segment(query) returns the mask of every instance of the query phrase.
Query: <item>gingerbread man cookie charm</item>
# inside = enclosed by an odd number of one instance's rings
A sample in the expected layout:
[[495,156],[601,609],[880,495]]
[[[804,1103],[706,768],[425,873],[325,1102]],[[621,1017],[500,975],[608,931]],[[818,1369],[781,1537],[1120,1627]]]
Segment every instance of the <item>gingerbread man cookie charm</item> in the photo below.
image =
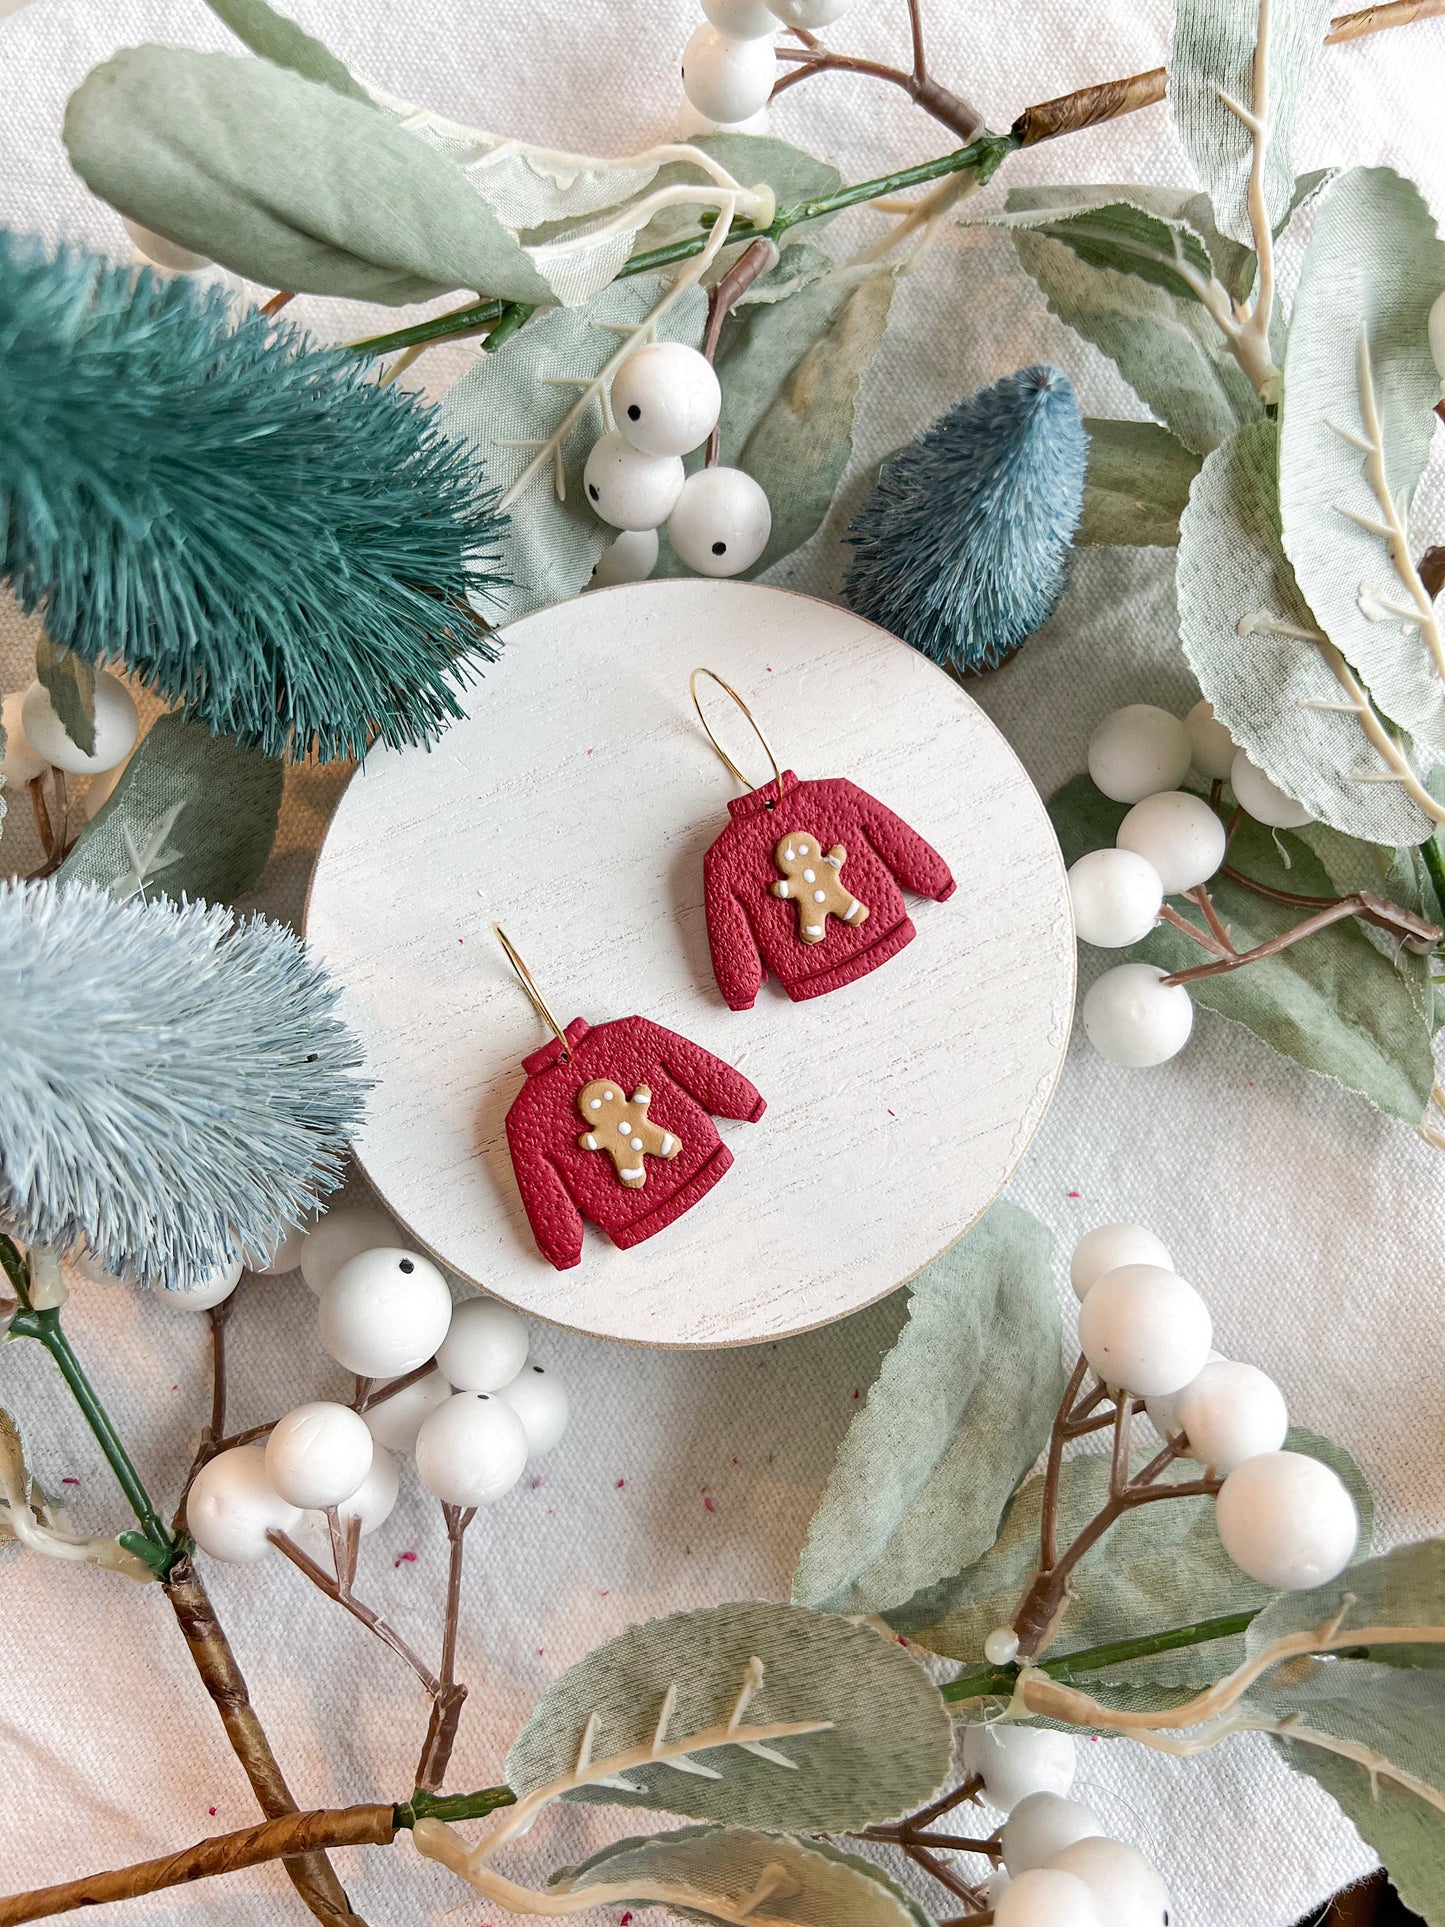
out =
[[618,1085],[606,1079],[595,1079],[579,1090],[576,1107],[591,1128],[578,1136],[579,1148],[591,1151],[605,1151],[612,1159],[618,1179],[629,1189],[640,1189],[646,1184],[645,1156],[653,1156],[667,1162],[682,1150],[681,1139],[651,1122],[647,1114],[653,1093],[645,1084],[639,1084],[629,1100]]
[[784,875],[771,886],[774,896],[795,901],[798,909],[798,935],[804,943],[818,943],[824,939],[830,914],[845,924],[858,928],[870,913],[842,884],[840,872],[847,857],[846,847],[839,843],[822,855],[818,838],[795,834],[780,838],[774,853],[775,862]]

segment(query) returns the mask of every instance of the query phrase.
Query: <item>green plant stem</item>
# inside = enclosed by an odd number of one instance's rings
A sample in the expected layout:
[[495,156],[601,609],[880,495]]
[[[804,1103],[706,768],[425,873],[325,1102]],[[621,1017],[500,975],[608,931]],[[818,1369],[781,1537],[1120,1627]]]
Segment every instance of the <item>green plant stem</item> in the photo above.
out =
[[136,1516],[146,1539],[166,1554],[173,1552],[176,1544],[163,1523],[125,1447],[62,1328],[59,1309],[36,1310],[28,1306],[17,1314],[10,1326],[10,1336],[31,1338],[43,1345],[57,1367]]
[[1445,855],[1438,837],[1433,836],[1418,847],[1430,877],[1441,919],[1445,923]]
[[[1119,1641],[1044,1660],[1037,1669],[1068,1685],[1107,1669],[1135,1660],[1244,1633],[1257,1614],[1252,1610],[1127,1640]],[[943,1699],[951,1703],[1012,1696],[1020,1670],[1016,1665],[972,1669],[940,1688]]]
[[420,1818],[433,1818],[444,1821],[458,1821],[479,1818],[501,1808],[515,1804],[516,1794],[509,1786],[497,1786],[466,1794],[444,1795],[417,1788],[408,1802],[397,1806],[395,1812],[396,1826],[410,1828]]
[[[977,171],[981,184],[987,181],[1006,156],[1023,144],[1016,133],[997,134],[986,130],[966,146],[913,167],[842,188],[831,194],[778,210],[772,223],[764,229],[741,223],[729,232],[729,248],[765,237],[777,242],[789,229],[912,187],[972,169]],[[497,320],[485,344],[493,352],[535,312],[533,305],[490,298],[458,308],[411,327],[350,344],[357,354],[380,354],[450,338]],[[708,242],[707,230],[634,256],[619,270],[618,279],[654,272],[698,255]]]

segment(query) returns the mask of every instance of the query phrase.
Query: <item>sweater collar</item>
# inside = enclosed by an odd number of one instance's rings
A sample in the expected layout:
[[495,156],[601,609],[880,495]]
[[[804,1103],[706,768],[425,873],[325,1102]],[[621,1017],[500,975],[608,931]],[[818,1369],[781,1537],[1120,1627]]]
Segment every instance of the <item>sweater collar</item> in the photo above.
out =
[[[543,1046],[523,1059],[523,1069],[530,1076],[541,1072],[560,1060],[563,1054],[562,1045],[555,1037]],[[565,1035],[569,1049],[575,1049],[589,1032],[590,1027],[584,1018],[579,1017],[574,1019],[566,1026]]]
[[[733,818],[737,819],[760,814],[769,809],[776,807],[778,800],[778,784],[776,778],[770,778],[766,783],[748,794],[729,800],[728,807]],[[798,787],[798,779],[792,770],[783,770],[781,782],[784,798]]]

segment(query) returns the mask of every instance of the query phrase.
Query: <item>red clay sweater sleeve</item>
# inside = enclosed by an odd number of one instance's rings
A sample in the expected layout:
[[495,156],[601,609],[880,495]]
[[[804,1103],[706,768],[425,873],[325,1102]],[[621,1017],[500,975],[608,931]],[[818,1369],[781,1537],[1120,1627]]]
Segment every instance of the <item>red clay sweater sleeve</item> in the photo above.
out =
[[714,1115],[753,1122],[761,1117],[766,1107],[766,1101],[751,1082],[723,1060],[688,1040],[659,1026],[650,1026],[655,1033],[658,1055],[669,1074],[697,1102]]
[[854,800],[864,831],[877,853],[902,885],[917,894],[942,902],[952,895],[956,886],[950,871],[940,854],[902,819],[871,795],[854,788]]
[[716,865],[705,864],[705,893],[708,941],[715,978],[722,996],[731,1009],[739,1011],[752,1009],[763,981],[763,967],[752,925],[728,878]]
[[584,1223],[553,1162],[522,1129],[515,1132],[509,1116],[508,1131],[514,1171],[525,1211],[539,1250],[557,1270],[570,1269],[580,1262],[583,1247]]

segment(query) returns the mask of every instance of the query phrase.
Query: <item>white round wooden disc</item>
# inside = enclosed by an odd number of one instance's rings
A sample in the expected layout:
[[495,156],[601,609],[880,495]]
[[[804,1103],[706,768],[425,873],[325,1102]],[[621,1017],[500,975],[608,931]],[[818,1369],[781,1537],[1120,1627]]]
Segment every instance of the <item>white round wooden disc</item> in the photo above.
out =
[[[659,1345],[732,1345],[782,1336],[839,1318],[899,1286],[956,1239],[1004,1187],[1046,1110],[1070,1032],[1075,954],[1063,863],[1041,800],[1002,735],[951,679],[893,636],[827,603],[756,585],[691,579],[615,587],[534,614],[507,629],[502,658],[470,696],[471,712],[428,751],[374,749],[344,795],[317,860],[306,935],[340,981],[375,1084],[357,1153],[389,1209],[446,1265],[528,1313],[594,1334]],[[874,973],[825,997],[794,1005],[769,981],[749,1013],[728,1010],[711,978],[701,863],[739,791],[699,727],[688,691],[691,670],[710,666],[748,701],[783,764],[805,778],[845,776],[898,812],[946,857],[959,888],[944,905],[909,898],[917,938]],[[510,1165],[503,1118],[523,1079],[520,1060],[549,1037],[491,935],[502,923],[562,1023],[645,1015],[714,1051],[752,1079],[769,1103],[758,1124],[718,1121],[736,1162],[700,1204],[648,1241],[622,1253],[589,1225],[581,1265],[559,1273],[535,1251]],[[735,762],[759,784],[769,775],[764,753],[724,694],[702,683],[708,718]]]

